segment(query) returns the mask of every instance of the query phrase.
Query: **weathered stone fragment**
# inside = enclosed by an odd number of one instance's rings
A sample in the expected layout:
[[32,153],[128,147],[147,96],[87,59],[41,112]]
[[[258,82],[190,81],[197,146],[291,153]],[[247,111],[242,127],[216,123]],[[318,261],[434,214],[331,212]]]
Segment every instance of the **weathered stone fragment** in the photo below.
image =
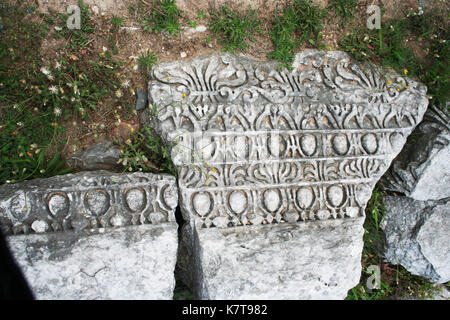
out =
[[37,297],[41,299],[171,299],[175,283],[174,275],[177,247],[177,228],[174,213],[178,198],[174,177],[167,175],[156,175],[143,173],[117,174],[104,171],[94,171],[32,180],[21,183],[0,186],[0,225],[9,236],[8,240],[12,251]]
[[111,170],[116,171],[121,167],[117,163],[121,156],[119,147],[115,146],[109,141],[103,141],[90,147],[80,154],[75,155],[67,160],[71,166],[83,170]]
[[444,108],[437,108],[433,106],[428,109],[423,120],[417,127],[409,138],[407,143],[402,151],[393,162],[390,168],[382,179],[384,187],[388,190],[403,193],[411,198],[418,200],[436,200],[450,197],[450,116]]
[[444,283],[450,281],[450,248],[449,244],[450,234],[450,198],[434,201],[421,201],[402,196],[398,197],[384,196],[383,203],[386,210],[381,225],[386,237],[385,259],[394,264],[400,264],[406,268],[409,272],[426,278],[435,283]]
[[[383,73],[372,66],[355,64],[347,54],[339,52],[306,51],[297,55],[292,70],[279,70],[277,62],[257,61],[241,56],[218,54],[197,57],[187,62],[164,63],[153,68],[149,89],[149,102],[156,107],[143,113],[141,122],[154,128],[172,148],[172,158],[179,171],[180,207],[187,225],[183,227],[179,259],[179,267],[199,298],[212,299],[222,298],[239,299],[244,297],[297,299],[315,297],[342,298],[347,290],[358,283],[361,267],[360,263],[364,210],[375,184],[401,149],[409,133],[422,118],[428,103],[423,85],[391,73]],[[324,279],[325,270],[335,270],[334,275],[344,263],[347,268],[333,279]],[[260,247],[241,252],[253,238],[263,242]],[[282,228],[292,228],[292,238],[281,241]],[[326,228],[335,236],[328,246],[323,241]],[[239,270],[253,270],[250,277],[256,281]],[[254,259],[253,255],[264,262],[264,267]],[[273,246],[263,239],[274,239]],[[320,266],[312,270],[307,264]],[[333,284],[325,289],[324,283]],[[210,267],[213,260],[217,267]]]
[[267,226],[261,225],[246,227],[195,229],[189,223],[183,226],[178,265],[182,268],[183,281],[189,285],[198,299],[275,299],[279,300],[298,299],[345,299],[348,289],[353,287],[360,281],[362,241],[363,229],[361,225],[364,219],[361,217],[356,220],[344,219],[299,223],[284,223]]
[[135,109],[138,111],[142,110],[147,107],[148,103],[148,97],[145,91],[140,88],[137,88],[136,91],[137,98],[136,99],[136,104]]

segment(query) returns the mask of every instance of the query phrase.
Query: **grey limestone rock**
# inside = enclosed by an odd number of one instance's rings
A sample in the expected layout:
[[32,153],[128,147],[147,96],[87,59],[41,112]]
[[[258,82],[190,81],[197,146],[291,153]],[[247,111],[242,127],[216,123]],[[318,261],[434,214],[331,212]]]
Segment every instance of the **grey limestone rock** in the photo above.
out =
[[121,156],[119,147],[115,146],[109,141],[103,141],[90,147],[80,154],[75,155],[68,160],[71,166],[83,170],[116,170],[121,167],[117,163]]
[[417,127],[411,135],[403,150],[393,162],[388,172],[383,176],[382,180],[384,187],[388,190],[402,193],[413,199],[420,200],[436,200],[450,197],[450,115],[443,108],[439,108],[432,106],[426,112],[423,120]]
[[385,196],[383,202],[385,209],[385,213],[381,225],[386,237],[385,259],[394,264],[400,264],[413,274],[421,276],[435,283],[444,283],[450,281],[450,248],[449,244],[450,234],[450,198],[433,201],[421,201],[402,196],[398,197],[389,196]]
[[[258,61],[242,56],[220,53],[197,57],[185,62],[162,63],[153,67],[148,88],[150,102],[154,107],[141,114],[141,124],[153,127],[171,148],[171,155],[178,172],[181,213],[188,226],[182,229],[181,236],[185,243],[194,243],[191,257],[187,246],[180,247],[178,267],[185,272],[198,298],[284,298],[313,297],[341,299],[346,291],[358,283],[361,267],[356,251],[362,250],[362,223],[365,207],[375,184],[388,168],[392,159],[399,153],[409,134],[422,118],[427,106],[426,87],[414,81],[369,65],[359,65],[343,52],[331,51],[327,53],[310,50],[297,54],[292,71],[278,69],[278,63],[273,61]],[[313,250],[303,245],[304,251],[296,251],[297,239],[272,247],[280,251],[276,255],[269,244],[255,248],[253,254],[266,264],[263,268],[251,257],[253,248],[247,251],[248,257],[241,255],[241,245],[245,247],[251,239],[280,239],[280,228],[293,228],[294,237],[311,245],[317,243]],[[328,246],[321,240],[328,226],[335,239],[347,239],[334,251],[331,239]],[[323,270],[334,270],[333,275],[346,263],[345,274],[324,281]],[[241,269],[252,271],[252,278],[258,279],[258,284],[251,280],[241,284]],[[210,268],[212,258],[217,265],[216,272]],[[297,277],[304,271],[309,274],[302,280]],[[325,288],[324,282],[333,284],[333,289]],[[310,270],[308,263],[322,267]],[[273,281],[274,271],[282,280]],[[345,250],[353,258],[343,258]],[[322,231],[314,232],[315,225]],[[335,254],[335,258],[323,258]],[[241,260],[233,260],[234,255]]]
[[138,111],[142,110],[146,108],[148,104],[148,98],[146,92],[140,88],[137,88],[136,90],[136,94],[137,96],[135,109]]
[[175,283],[174,273],[177,251],[177,227],[174,214],[178,199],[178,195],[174,177],[167,175],[157,175],[144,173],[118,174],[105,171],[93,171],[34,180],[0,186],[0,226],[8,235],[8,241],[12,251],[38,299],[171,299]]

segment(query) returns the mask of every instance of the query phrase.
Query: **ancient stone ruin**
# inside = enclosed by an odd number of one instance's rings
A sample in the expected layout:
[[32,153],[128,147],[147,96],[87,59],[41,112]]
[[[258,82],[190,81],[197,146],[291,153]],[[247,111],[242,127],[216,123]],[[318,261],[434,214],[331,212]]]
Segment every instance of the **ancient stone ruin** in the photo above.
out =
[[8,236],[10,247],[37,299],[172,299],[175,282],[174,275],[177,247],[177,228],[174,213],[178,198],[174,177],[167,175],[156,175],[143,173],[117,174],[104,171],[93,171],[41,179],[37,179],[11,185],[0,185],[0,225]]
[[388,168],[392,160],[402,149],[407,137],[422,118],[428,104],[425,87],[417,82],[369,65],[357,65],[347,54],[340,52],[305,51],[296,55],[292,71],[279,70],[276,62],[256,61],[246,57],[219,53],[195,58],[187,62],[162,63],[154,68],[148,90],[152,108],[143,113],[141,122],[155,129],[172,148],[172,157],[177,168],[181,212],[185,221],[181,230],[178,263],[184,281],[190,285],[198,299],[342,299],[360,279],[364,210],[375,184]]
[[450,234],[450,139],[450,115],[444,108],[433,106],[426,111],[424,118],[411,135],[402,151],[393,162],[391,167],[382,178],[382,184],[385,189],[396,193],[397,197],[389,196],[384,197],[383,202],[385,209],[384,217],[381,225],[386,236],[386,243],[384,255],[388,261],[394,264],[400,264],[413,274],[421,276],[434,283],[444,283],[450,281],[450,248],[448,241]]
[[[102,171],[85,172],[0,186],[0,225],[7,234],[11,248],[38,299],[171,299],[175,283],[174,272],[176,262],[182,278],[192,289],[196,299],[343,299],[360,280],[364,211],[374,186],[403,147],[407,137],[422,118],[427,107],[426,88],[419,83],[371,65],[358,65],[346,53],[309,50],[297,54],[291,71],[279,68],[275,61],[255,61],[247,57],[221,53],[199,56],[187,62],[162,63],[153,68],[148,88],[150,106],[141,116],[141,123],[155,130],[171,148],[172,157],[178,172],[178,189],[173,176],[138,173],[118,174]],[[183,222],[178,235],[174,211],[180,205]]]
[[402,151],[393,162],[391,167],[382,178],[383,186],[388,190],[402,193],[413,199],[422,201],[431,200],[437,200],[450,197],[450,166],[449,162],[450,152],[450,114],[442,107],[431,106],[425,114],[423,120],[414,132],[414,136],[410,138]]

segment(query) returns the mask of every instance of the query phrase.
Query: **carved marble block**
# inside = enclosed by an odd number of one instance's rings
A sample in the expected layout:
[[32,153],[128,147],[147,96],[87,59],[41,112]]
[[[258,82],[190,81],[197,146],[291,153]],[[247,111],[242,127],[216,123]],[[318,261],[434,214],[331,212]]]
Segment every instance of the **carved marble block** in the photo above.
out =
[[[182,229],[178,265],[184,279],[194,290],[197,298],[214,299],[267,298],[271,299],[344,298],[348,290],[360,281],[364,209],[375,184],[401,149],[409,133],[421,119],[427,107],[426,87],[416,82],[368,65],[358,65],[344,52],[305,51],[296,55],[292,71],[280,69],[275,61],[256,61],[246,57],[220,53],[197,57],[187,62],[163,63],[153,67],[148,89],[151,108],[142,114],[141,123],[153,127],[172,148],[172,158],[177,168],[181,210],[186,223]],[[328,242],[322,240],[328,227],[334,238]],[[262,243],[247,247],[253,238]],[[287,222],[291,232],[283,231]]]
[[172,299],[175,282],[173,273],[175,267],[177,247],[177,228],[174,213],[178,200],[178,194],[174,176],[143,173],[120,174],[103,171],[93,171],[34,180],[0,186],[0,225],[8,236],[8,241],[12,251],[38,299]]

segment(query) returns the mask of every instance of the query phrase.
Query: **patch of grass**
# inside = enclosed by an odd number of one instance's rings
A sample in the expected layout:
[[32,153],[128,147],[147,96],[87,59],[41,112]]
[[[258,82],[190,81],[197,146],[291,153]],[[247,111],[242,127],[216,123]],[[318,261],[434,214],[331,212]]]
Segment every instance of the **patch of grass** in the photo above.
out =
[[62,130],[55,122],[56,116],[51,103],[42,103],[43,96],[47,96],[41,85],[43,76],[38,67],[39,59],[36,55],[39,50],[41,41],[46,34],[43,30],[49,30],[42,25],[30,22],[24,22],[26,17],[30,12],[29,8],[3,3],[0,12],[2,26],[0,36],[0,164],[0,185],[8,182],[12,183],[32,178],[47,177],[68,172],[71,169],[61,169],[65,162],[61,160],[59,153],[54,153],[51,157],[45,156],[46,150],[51,143],[57,145],[55,138]]
[[197,23],[194,21],[188,21],[188,25],[192,28],[196,28],[197,27]]
[[[426,86],[434,104],[446,106],[445,102],[449,99],[450,59],[450,49],[448,41],[450,34],[448,22],[441,19],[436,12],[420,12],[408,11],[403,19],[393,19],[384,21],[380,30],[369,30],[364,27],[358,28],[339,42],[341,48],[353,54],[357,60],[362,61],[370,60],[392,68],[401,74],[419,78]],[[422,57],[416,55],[414,47],[429,48]],[[405,39],[412,39],[406,42]]]
[[286,5],[280,14],[276,9],[273,27],[270,33],[275,50],[267,56],[280,62],[280,67],[285,67],[290,69],[294,55],[295,49],[306,42],[310,45],[318,47],[321,36],[321,31],[324,25],[322,21],[326,14],[326,10],[312,4],[308,1],[302,0],[295,0],[292,4]]
[[176,5],[176,0],[156,0],[151,3],[151,8],[146,8],[141,0],[138,4],[139,10],[146,10],[145,14],[139,20],[144,31],[146,31],[157,34],[161,32],[167,33],[171,35],[177,34],[181,30],[181,26],[179,20],[181,16],[181,12]]
[[280,67],[292,68],[291,64],[294,57],[294,51],[296,47],[295,37],[294,32],[298,28],[297,23],[297,17],[295,12],[293,8],[289,7],[284,9],[282,14],[278,15],[276,11],[273,26],[271,33],[272,42],[273,42],[275,49],[274,51],[268,54],[268,57],[276,60],[280,62]]
[[356,8],[357,4],[356,0],[333,0],[328,4],[327,9],[328,12],[334,11],[334,17],[340,17],[342,26],[344,26],[347,22],[355,17],[354,12],[355,7]]
[[121,148],[121,153],[122,155],[119,162],[123,167],[123,171],[136,172],[166,172],[176,176],[176,171],[174,168],[170,155],[170,149],[162,142],[161,138],[153,133],[150,128],[144,127],[140,132],[136,132],[133,136],[124,143],[117,141]]
[[62,124],[74,117],[84,119],[89,116],[90,110],[96,110],[99,101],[113,94],[120,86],[118,71],[123,64],[109,57],[109,53],[102,52],[96,57],[89,59],[80,59],[77,51],[73,52],[69,49],[60,52],[57,59],[42,64],[41,43],[53,23],[57,23],[57,19],[49,16],[39,24],[24,18],[29,14],[25,7],[14,4],[6,4],[9,14],[1,16],[4,26],[0,40],[0,160],[2,164],[0,168],[0,184],[10,181],[15,182],[34,178],[47,177],[68,172],[71,168],[63,169],[64,162],[60,153],[64,143],[61,139],[65,131]]
[[352,53],[356,60],[363,62],[369,59],[374,60],[376,57],[376,53],[374,49],[378,44],[378,37],[376,33],[372,32],[367,32],[370,30],[364,29],[356,29],[354,32],[348,33],[344,39],[339,42],[339,45],[342,50],[347,52]]
[[154,64],[157,62],[158,58],[156,54],[148,49],[145,54],[141,54],[138,59],[138,62],[142,70],[145,70],[145,72],[149,72]]
[[[434,286],[423,278],[410,274],[407,270],[400,266],[395,266],[385,262],[382,254],[385,243],[385,239],[384,234],[380,227],[380,222],[384,213],[384,208],[382,204],[383,192],[375,188],[366,208],[366,219],[364,225],[364,247],[362,255],[362,266],[363,270],[360,283],[356,287],[349,290],[346,300],[375,300],[396,299],[403,296],[407,293],[424,299],[433,298]],[[368,289],[366,283],[373,274],[369,270],[370,265],[380,268],[381,278],[380,289]]]
[[205,19],[206,17],[206,15],[203,10],[199,9],[197,12],[197,18],[200,19]]
[[114,17],[112,17],[110,22],[112,26],[116,29],[120,28],[123,24],[123,18],[115,15],[112,16]]
[[219,37],[219,42],[223,44],[223,50],[233,52],[238,49],[238,50],[245,51],[248,45],[246,41],[255,41],[253,34],[257,32],[261,33],[260,22],[257,17],[257,10],[252,10],[250,4],[244,14],[239,13],[230,9],[226,5],[222,5],[217,12],[212,10],[208,13],[210,13],[211,20],[209,25],[210,29],[215,35]]
[[322,9],[318,6],[312,5],[310,1],[302,0],[294,0],[293,7],[297,15],[297,32],[300,33],[298,37],[300,44],[307,41],[312,45],[316,45],[321,37],[321,31],[324,26],[323,19],[326,15],[326,10]]

